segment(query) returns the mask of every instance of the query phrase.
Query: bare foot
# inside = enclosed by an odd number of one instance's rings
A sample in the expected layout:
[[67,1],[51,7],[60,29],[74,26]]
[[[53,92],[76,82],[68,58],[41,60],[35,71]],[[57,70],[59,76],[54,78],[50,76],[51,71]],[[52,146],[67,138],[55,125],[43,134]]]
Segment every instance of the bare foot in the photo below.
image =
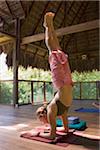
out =
[[54,19],[55,14],[51,12],[47,12],[44,17],[44,21],[43,26],[46,27],[52,23],[53,21],[53,17]]

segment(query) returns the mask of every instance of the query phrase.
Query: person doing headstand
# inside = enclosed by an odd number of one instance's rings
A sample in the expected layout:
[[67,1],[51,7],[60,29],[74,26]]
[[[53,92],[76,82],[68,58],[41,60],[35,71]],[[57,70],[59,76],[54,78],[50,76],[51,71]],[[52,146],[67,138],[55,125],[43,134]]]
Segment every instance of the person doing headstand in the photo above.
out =
[[62,50],[59,44],[59,42],[54,29],[53,23],[53,19],[55,14],[51,12],[47,12],[44,17],[44,24],[43,24],[45,28],[45,42],[47,47],[49,51],[49,62],[51,71],[52,79],[52,80],[54,87],[57,91],[57,92],[52,100],[47,106],[48,107],[43,106],[39,108],[38,109],[36,113],[37,113],[37,116],[41,119],[39,120],[45,123],[49,123],[50,125],[50,132],[48,133],[40,133],[40,136],[50,139],[55,139],[56,135],[56,118],[57,116],[61,116],[63,123],[65,133],[66,132],[68,132],[68,121],[67,116],[68,110],[71,105],[72,101],[72,88],[73,84],[71,76],[71,73],[68,61],[68,55],[65,54]]

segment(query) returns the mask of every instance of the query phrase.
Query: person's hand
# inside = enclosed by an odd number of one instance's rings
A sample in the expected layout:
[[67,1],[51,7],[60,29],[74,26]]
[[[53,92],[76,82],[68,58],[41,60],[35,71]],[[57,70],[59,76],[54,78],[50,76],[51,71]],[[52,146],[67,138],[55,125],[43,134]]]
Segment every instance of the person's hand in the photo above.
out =
[[55,15],[55,14],[51,12],[47,12],[44,17],[44,21],[43,26],[46,27],[52,23],[50,22],[52,22]]
[[35,130],[34,129],[28,132],[28,134],[32,136],[39,136],[40,132],[41,131]]
[[66,129],[63,127],[57,127],[57,131],[60,132],[69,133],[67,132],[69,131],[67,127]]
[[39,136],[50,140],[54,140],[56,136],[55,134],[55,136],[51,135],[49,131],[47,132],[40,132]]

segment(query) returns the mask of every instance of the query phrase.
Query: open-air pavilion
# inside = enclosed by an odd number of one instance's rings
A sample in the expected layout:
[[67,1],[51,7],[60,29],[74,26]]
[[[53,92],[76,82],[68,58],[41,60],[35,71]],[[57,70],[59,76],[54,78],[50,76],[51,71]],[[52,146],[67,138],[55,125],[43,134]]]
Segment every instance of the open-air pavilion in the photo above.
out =
[[[41,142],[24,139],[20,137],[20,132],[22,131],[31,129],[36,126],[40,124],[36,118],[35,111],[38,106],[27,105],[16,108],[19,104],[18,99],[18,82],[19,84],[18,75],[18,67],[21,65],[26,68],[29,66],[40,69],[50,70],[48,60],[48,51],[45,45],[44,38],[44,32],[43,21],[44,15],[47,11],[51,11],[55,12],[54,23],[55,29],[60,42],[61,46],[65,53],[67,53],[69,57],[70,66],[72,71],[76,70],[80,72],[85,71],[91,71],[95,69],[99,70],[99,1],[36,1],[0,1],[0,54],[5,53],[7,54],[6,61],[8,67],[12,66],[13,70],[13,104],[15,108],[11,106],[0,105],[0,150],[37,150],[41,149],[52,150],[59,149],[73,150],[77,149],[82,150],[98,150],[99,148],[98,142],[92,142],[82,139],[77,145],[73,143],[69,143],[68,147],[61,147],[54,145],[48,144]],[[73,102],[72,108],[69,113],[69,115],[79,116],[79,117],[87,122],[87,128],[84,132],[85,134],[96,135],[98,136],[99,130],[99,113],[79,113],[74,111],[77,107],[81,105],[85,107],[92,107],[90,102],[84,103],[84,101],[80,102]],[[32,80],[31,85],[31,100],[33,103],[34,97],[33,93],[34,89],[33,86],[34,82]],[[46,97],[45,86],[45,81],[44,84],[44,92],[43,90],[44,101]],[[98,99],[98,96],[95,97]]]

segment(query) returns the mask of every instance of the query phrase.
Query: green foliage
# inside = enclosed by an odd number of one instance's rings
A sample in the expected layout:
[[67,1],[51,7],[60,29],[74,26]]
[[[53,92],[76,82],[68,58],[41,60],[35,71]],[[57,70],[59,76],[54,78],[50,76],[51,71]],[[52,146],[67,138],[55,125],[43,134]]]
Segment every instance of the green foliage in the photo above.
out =
[[75,83],[77,84],[74,84],[73,90],[73,94],[75,99],[80,99],[80,83]]
[[51,81],[51,76],[50,71],[45,71],[41,69],[35,69],[37,68],[32,69],[31,67],[27,68],[27,70],[21,67],[19,69],[19,79],[28,80],[44,81]]
[[89,72],[84,72],[78,73],[80,72],[75,71],[72,73],[72,77],[74,82],[85,82],[96,81],[100,81],[100,71],[94,70],[92,72],[88,71]]
[[96,99],[96,83],[90,83],[92,82],[88,83],[82,83],[81,87],[82,85],[81,89],[82,87],[82,93],[81,98],[84,99],[88,99],[89,96],[89,99]]
[[[51,81],[51,75],[50,71],[45,71],[41,69],[38,69],[30,67],[26,69],[22,67],[19,67],[19,79],[22,80],[20,79],[24,80],[28,80],[43,81]],[[100,81],[100,71],[94,70],[92,72],[90,71],[86,72],[82,72],[80,73],[76,71],[75,70],[72,74],[72,78],[74,82],[83,82],[96,81]],[[8,75],[8,79],[13,79],[13,75],[11,67],[7,72],[6,74]]]
[[31,86],[29,82],[19,82],[18,87],[19,85],[19,103],[30,103],[31,95]]
[[[75,83],[73,93],[73,97],[76,99],[80,99],[80,82],[84,82],[84,83],[81,84],[82,91],[81,92],[81,98],[84,99],[96,99],[96,82],[92,83],[85,83],[85,82],[96,81],[100,81],[100,71],[94,70],[91,72],[86,72],[80,73],[76,71],[75,70],[72,74],[72,78],[74,82],[78,82],[79,83]],[[53,91],[52,84],[48,83],[51,81],[51,76],[50,71],[46,71],[35,69],[37,68],[32,69],[31,67],[27,68],[27,70],[21,67],[19,69],[19,79],[22,80],[27,80],[44,81],[48,81],[46,84],[46,98],[49,102],[52,99],[53,95]],[[0,82],[0,103],[12,104],[13,101],[12,98],[13,83],[11,82]],[[31,82],[27,82],[21,81],[19,83],[19,103],[29,103],[31,100]],[[34,90],[34,94],[33,92],[34,98],[34,100],[36,103],[43,102],[44,96],[44,87],[42,82],[34,82],[33,84]],[[11,68],[7,71],[6,76],[8,75],[7,79],[13,79],[13,75],[12,70]]]
[[3,82],[5,83],[0,83],[0,103],[7,104],[12,104],[13,103],[12,96],[12,85],[13,87],[12,83],[7,82],[9,83],[7,83]]

